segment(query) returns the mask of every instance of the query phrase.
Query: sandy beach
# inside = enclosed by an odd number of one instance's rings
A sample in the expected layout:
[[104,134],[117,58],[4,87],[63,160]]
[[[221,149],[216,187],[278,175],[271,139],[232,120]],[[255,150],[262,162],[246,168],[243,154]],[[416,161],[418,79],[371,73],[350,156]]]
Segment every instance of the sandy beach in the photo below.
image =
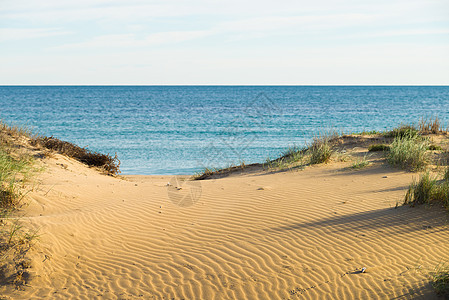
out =
[[437,298],[428,278],[439,264],[449,259],[448,213],[439,207],[422,206],[418,207],[401,206],[405,191],[416,174],[395,169],[379,161],[362,170],[348,169],[350,162],[335,162],[282,172],[256,172],[193,182],[177,182],[172,176],[107,176],[72,159],[56,154],[42,161],[46,169],[38,176],[36,188],[27,196],[29,205],[20,210],[27,227],[39,230],[40,237],[29,253],[32,262],[30,282],[21,291],[8,287],[1,287],[6,299],[62,298],[91,299],[383,299]]
[[123,0],[55,1],[0,0],[0,300],[147,300],[324,300],[403,300],[408,299],[449,300],[449,0],[377,1],[239,1]]

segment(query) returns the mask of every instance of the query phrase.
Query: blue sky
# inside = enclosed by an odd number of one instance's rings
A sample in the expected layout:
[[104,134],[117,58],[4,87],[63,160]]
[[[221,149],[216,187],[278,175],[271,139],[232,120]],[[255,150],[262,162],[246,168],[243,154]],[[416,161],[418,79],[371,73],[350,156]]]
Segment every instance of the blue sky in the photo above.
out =
[[120,1],[86,0],[70,1],[44,0],[38,1],[0,0],[0,84],[292,84],[297,85],[322,84],[449,84],[449,0],[353,1],[349,0],[287,1],[258,1],[212,0]]

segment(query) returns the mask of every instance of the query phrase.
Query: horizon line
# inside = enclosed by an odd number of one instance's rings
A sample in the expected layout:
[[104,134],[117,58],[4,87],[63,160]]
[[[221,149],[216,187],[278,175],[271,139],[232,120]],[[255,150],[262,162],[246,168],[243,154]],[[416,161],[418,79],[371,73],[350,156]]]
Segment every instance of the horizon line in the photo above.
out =
[[79,86],[88,87],[115,87],[120,86],[139,87],[137,86],[146,87],[160,87],[164,86],[171,87],[186,87],[190,86],[195,87],[195,86],[214,87],[258,87],[256,86],[264,87],[283,87],[281,86],[289,87],[293,87],[326,86],[331,87],[346,86],[361,87],[365,86],[394,87],[412,87],[414,86],[419,87],[419,86],[423,87],[427,86],[432,87],[440,86],[445,87],[449,86],[449,84],[0,84],[0,87],[81,87]]

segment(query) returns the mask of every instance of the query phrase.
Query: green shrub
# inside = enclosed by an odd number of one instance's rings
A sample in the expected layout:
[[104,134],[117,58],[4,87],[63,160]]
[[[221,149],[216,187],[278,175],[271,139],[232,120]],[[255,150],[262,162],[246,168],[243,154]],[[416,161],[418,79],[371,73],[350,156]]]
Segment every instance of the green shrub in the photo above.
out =
[[427,165],[428,161],[428,154],[426,153],[428,146],[428,141],[423,139],[419,136],[415,135],[411,135],[407,136],[400,136],[396,137],[391,145],[387,156],[387,160],[391,165],[396,166],[414,171],[418,171],[423,169]]
[[383,144],[373,144],[368,147],[368,151],[370,152],[381,151],[389,151],[390,147],[390,146]]

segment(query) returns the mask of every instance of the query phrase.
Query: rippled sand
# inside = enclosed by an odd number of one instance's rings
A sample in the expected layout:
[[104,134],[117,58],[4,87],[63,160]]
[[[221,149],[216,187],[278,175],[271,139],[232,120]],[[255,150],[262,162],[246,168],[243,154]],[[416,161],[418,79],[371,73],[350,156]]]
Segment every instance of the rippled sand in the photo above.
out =
[[2,290],[7,299],[52,298],[97,299],[311,299],[384,299],[435,298],[428,276],[440,262],[449,260],[448,213],[437,207],[394,207],[400,202],[414,174],[391,169],[379,164],[360,171],[345,170],[345,163],[335,163],[280,173],[242,175],[190,184],[180,181],[176,183],[171,177],[151,176],[128,176],[122,179],[102,175],[62,156],[46,160],[47,170],[40,175],[41,184],[29,196],[30,205],[25,210],[27,227],[40,228],[41,237],[32,251],[32,280],[24,291]]

